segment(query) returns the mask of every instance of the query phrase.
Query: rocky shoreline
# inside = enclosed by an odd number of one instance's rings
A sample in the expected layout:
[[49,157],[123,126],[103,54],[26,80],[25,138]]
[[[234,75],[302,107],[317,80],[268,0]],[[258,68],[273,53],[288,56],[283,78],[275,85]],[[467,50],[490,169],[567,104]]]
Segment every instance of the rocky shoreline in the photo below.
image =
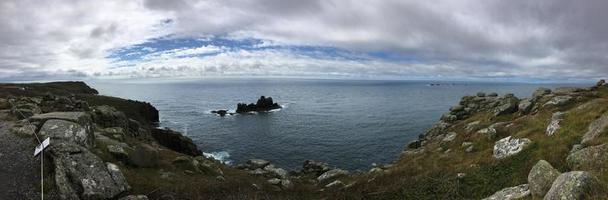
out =
[[[321,184],[320,188],[345,186],[338,178],[348,174],[345,170],[330,168],[327,164],[314,161],[305,161],[302,170],[297,172],[289,172],[264,160],[252,159],[246,163],[235,167],[227,166],[216,160],[204,157],[192,140],[178,132],[168,129],[159,129],[155,125],[158,121],[158,111],[148,103],[101,96],[93,89],[87,90],[83,93],[73,93],[65,96],[43,91],[45,84],[32,85],[22,84],[18,86],[3,87],[15,89],[0,97],[0,110],[8,116],[4,120],[14,121],[10,132],[33,141],[35,137],[50,138],[52,142],[45,155],[51,162],[55,189],[60,199],[147,199],[146,195],[133,193],[133,187],[123,170],[136,171],[145,171],[151,169],[159,169],[161,178],[168,179],[177,172],[187,175],[211,177],[221,184],[231,177],[223,171],[243,171],[246,176],[264,180],[264,184],[249,183],[252,190],[266,190],[271,187],[273,191],[288,190],[307,179],[314,185]],[[238,112],[262,112],[281,107],[271,99],[262,96],[256,104],[239,104]],[[109,98],[121,103],[138,104],[130,107],[136,110],[117,110],[126,106],[115,107],[103,104]],[[85,84],[68,83],[68,87],[88,88]],[[143,114],[135,119],[127,113],[138,113]],[[55,87],[61,83],[49,83]],[[167,159],[165,154],[172,154]],[[90,105],[94,103],[103,105]]]
[[[608,164],[608,140],[605,134],[608,123],[608,110],[608,88],[603,80],[591,88],[558,88],[554,90],[539,87],[530,98],[520,99],[511,94],[483,93],[462,97],[461,101],[442,116],[436,124],[416,140],[409,143],[399,158],[390,164],[373,166],[369,172],[353,172],[331,167],[326,163],[310,160],[304,161],[300,170],[288,171],[262,159],[251,159],[245,163],[229,166],[211,158],[205,157],[191,139],[173,130],[157,128],[158,111],[148,103],[98,95],[97,91],[80,82],[36,84],[0,84],[0,120],[9,124],[11,132],[23,140],[35,143],[34,135],[51,138],[51,144],[44,156],[51,163],[46,182],[60,199],[315,199],[435,199],[443,197],[453,199],[513,199],[526,198],[563,199],[584,199],[588,197],[600,197],[605,194],[607,177],[602,174]],[[238,104],[241,112],[262,112],[281,107],[269,97],[261,97],[256,104]],[[28,155],[32,152],[13,152]],[[442,190],[455,187],[459,190]]]

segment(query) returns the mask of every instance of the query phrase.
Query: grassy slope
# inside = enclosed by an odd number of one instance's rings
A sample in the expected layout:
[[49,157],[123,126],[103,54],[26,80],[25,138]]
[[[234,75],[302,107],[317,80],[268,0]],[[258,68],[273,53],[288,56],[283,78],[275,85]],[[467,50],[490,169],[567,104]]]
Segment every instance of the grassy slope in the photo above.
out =
[[[412,156],[403,156],[396,163],[391,174],[379,176],[367,175],[358,177],[360,184],[342,193],[346,198],[353,199],[479,199],[484,198],[503,188],[527,183],[527,176],[532,166],[540,159],[546,160],[562,172],[571,171],[566,164],[566,158],[572,146],[580,142],[590,123],[608,110],[608,89],[602,88],[597,91],[597,96],[590,93],[576,102],[559,108],[551,106],[542,108],[535,114],[520,117],[516,114],[494,118],[488,113],[480,113],[450,128],[459,134],[455,141],[449,144],[428,144],[425,153]],[[531,146],[518,154],[501,160],[492,159],[494,141],[510,135],[519,138],[526,137],[533,141]],[[482,124],[486,126],[497,122],[508,121],[514,124],[508,128],[498,129],[498,136],[493,139],[472,134],[465,133],[463,125],[480,119]],[[552,136],[545,135],[546,128],[550,121],[551,114],[557,111],[569,111],[565,116],[557,133]],[[460,144],[464,141],[473,141],[477,150],[472,153],[465,153]],[[604,184],[608,184],[608,173],[595,173]],[[599,144],[608,142],[606,133],[595,142]],[[444,149],[453,149],[450,153],[432,151],[440,146]],[[456,178],[457,173],[467,173],[463,179]]]

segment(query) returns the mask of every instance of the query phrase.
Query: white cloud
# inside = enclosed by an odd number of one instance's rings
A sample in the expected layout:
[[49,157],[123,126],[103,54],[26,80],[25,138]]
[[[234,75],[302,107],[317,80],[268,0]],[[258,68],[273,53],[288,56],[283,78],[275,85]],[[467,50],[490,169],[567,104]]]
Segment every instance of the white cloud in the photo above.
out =
[[[354,0],[313,0],[309,1],[289,0],[200,0],[72,1],[5,0],[0,2],[0,65],[0,77],[27,74],[51,74],[73,70],[90,74],[127,74],[141,76],[160,76],[164,73],[174,76],[248,73],[257,74],[391,74],[405,76],[456,77],[514,77],[537,78],[564,77],[592,78],[608,76],[608,25],[603,21],[607,17],[608,1],[592,0],[582,2],[563,0],[515,1],[451,0],[424,1],[404,0],[358,1]],[[181,48],[159,52],[154,48],[142,49],[143,60],[135,61],[116,61],[107,57],[111,52],[169,34],[175,37],[203,37],[219,35],[229,38],[257,38],[265,41],[256,48],[280,45],[314,45],[341,48],[359,53],[379,51],[391,53],[394,57],[415,58],[415,62],[380,58],[358,60],[322,58],[301,55],[287,51],[251,51],[243,50],[229,51],[222,46],[206,46],[195,48]],[[198,54],[218,54],[205,57],[191,57]]]

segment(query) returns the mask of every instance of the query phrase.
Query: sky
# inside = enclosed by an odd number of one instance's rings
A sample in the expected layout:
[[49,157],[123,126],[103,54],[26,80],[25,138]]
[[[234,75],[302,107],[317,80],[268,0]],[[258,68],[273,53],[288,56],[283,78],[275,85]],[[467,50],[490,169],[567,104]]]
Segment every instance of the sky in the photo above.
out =
[[103,0],[62,1],[58,0],[1,0],[0,8],[0,80],[40,79],[59,78],[67,79],[162,78],[259,77],[368,78],[453,80],[573,81],[594,80],[608,76],[608,0],[508,0],[376,0],[370,1],[348,0]]

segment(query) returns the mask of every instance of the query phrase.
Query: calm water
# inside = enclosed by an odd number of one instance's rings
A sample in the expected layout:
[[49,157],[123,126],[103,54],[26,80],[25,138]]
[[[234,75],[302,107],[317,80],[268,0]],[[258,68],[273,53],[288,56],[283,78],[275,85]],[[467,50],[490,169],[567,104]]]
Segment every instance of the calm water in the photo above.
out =
[[[412,140],[431,126],[451,106],[456,104],[461,96],[474,94],[479,91],[496,92],[500,94],[513,93],[519,97],[527,97],[539,86],[553,88],[557,85],[473,83],[458,83],[454,85],[428,86],[429,81],[373,81],[335,80],[267,79],[231,79],[227,80],[206,80],[171,82],[134,81],[88,82],[95,88],[99,90],[101,94],[151,102],[160,111],[161,125],[184,132],[195,141],[201,150],[232,164],[242,163],[251,158],[260,158],[269,160],[281,167],[297,170],[305,159],[321,160],[335,166],[351,170],[359,169],[364,170],[369,169],[372,163],[389,163],[397,157],[408,141]],[[208,112],[217,109],[235,109],[238,102],[255,102],[260,95],[270,96],[285,108],[281,110],[262,114],[219,117]]]

